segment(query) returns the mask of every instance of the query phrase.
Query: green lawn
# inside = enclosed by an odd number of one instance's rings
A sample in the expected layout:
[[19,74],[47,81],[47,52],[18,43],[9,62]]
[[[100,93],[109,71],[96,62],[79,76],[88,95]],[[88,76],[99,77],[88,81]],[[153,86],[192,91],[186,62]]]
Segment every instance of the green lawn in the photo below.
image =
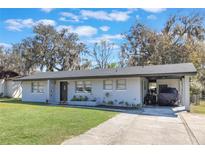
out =
[[50,106],[44,105],[40,103],[23,103],[19,100],[13,99],[2,99],[1,97],[0,102],[0,144],[59,144],[66,139],[80,134],[96,126],[112,117],[118,113],[112,112],[89,109],[71,108],[59,106]]
[[198,113],[205,114],[205,100],[202,100],[200,103],[200,105],[192,105],[191,108],[191,112],[194,113]]

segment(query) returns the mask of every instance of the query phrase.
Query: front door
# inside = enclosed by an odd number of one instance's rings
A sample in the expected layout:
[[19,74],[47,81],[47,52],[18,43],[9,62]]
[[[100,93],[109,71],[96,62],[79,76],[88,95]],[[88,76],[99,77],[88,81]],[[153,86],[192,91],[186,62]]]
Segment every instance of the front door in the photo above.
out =
[[67,101],[67,82],[60,82],[60,101],[65,101],[63,102]]

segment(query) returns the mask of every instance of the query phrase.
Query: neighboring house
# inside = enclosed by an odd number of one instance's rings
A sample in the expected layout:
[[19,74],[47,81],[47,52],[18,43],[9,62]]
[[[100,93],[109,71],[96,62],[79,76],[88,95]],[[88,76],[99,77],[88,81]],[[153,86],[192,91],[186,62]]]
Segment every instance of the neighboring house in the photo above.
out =
[[[61,102],[65,102],[69,104],[76,105],[96,105],[100,104],[104,102],[111,102],[115,105],[119,105],[123,102],[126,102],[130,104],[139,104],[143,103],[144,97],[146,94],[150,85],[153,86],[154,82],[158,91],[159,87],[165,86],[173,87],[177,89],[181,97],[181,101],[183,105],[185,105],[186,109],[189,109],[189,102],[190,96],[189,91],[190,85],[189,83],[190,77],[196,74],[196,69],[192,63],[184,63],[180,64],[157,65],[145,66],[141,66],[121,68],[111,69],[84,70],[72,71],[49,72],[39,73],[21,78],[17,81],[21,81],[23,90],[22,95],[22,101],[43,102],[47,102],[55,104],[59,104]],[[78,97],[82,101],[76,101]],[[86,96],[86,99],[82,99],[82,98]]]
[[6,97],[21,98],[22,94],[22,90],[21,83],[20,81],[16,82],[18,81],[12,81],[15,79],[20,76],[15,72],[11,71],[1,71],[0,74],[0,97]]

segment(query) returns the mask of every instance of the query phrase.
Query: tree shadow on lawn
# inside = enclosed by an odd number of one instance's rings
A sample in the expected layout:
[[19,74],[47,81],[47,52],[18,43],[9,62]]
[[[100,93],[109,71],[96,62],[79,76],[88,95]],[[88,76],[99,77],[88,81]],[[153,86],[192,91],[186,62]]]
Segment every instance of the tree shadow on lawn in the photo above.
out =
[[103,111],[123,113],[130,113],[131,110],[129,109],[130,110],[122,109],[115,109],[106,107],[98,106],[95,107],[91,106],[87,106],[73,105],[69,105],[65,104],[67,105],[55,104],[55,105],[50,103],[40,102],[22,102],[22,100],[21,99],[13,98],[0,98],[0,104],[3,103],[13,104],[18,105],[16,104],[23,105],[28,105],[43,106],[52,107],[69,108],[83,109],[88,110],[96,110]]
[[[92,107],[93,106],[88,106],[70,105],[62,105],[58,104],[54,105],[49,103],[41,102],[22,102],[21,99],[11,98],[0,98],[0,103],[16,104],[23,105],[30,105],[43,106],[52,107],[69,108],[76,108],[80,109],[95,110],[104,111],[113,112],[124,113],[140,115],[153,116],[168,117],[172,117],[176,118],[178,116],[175,114],[179,112],[177,111],[172,111],[172,113],[158,113],[158,111],[154,111],[154,109],[150,110],[153,112],[145,112],[148,108],[145,107],[141,109],[135,109],[135,110],[119,108],[112,108],[100,106]],[[161,108],[160,107],[156,107],[157,110]],[[173,110],[170,108],[168,108],[169,111]],[[163,109],[167,110],[167,107],[166,107]],[[162,110],[163,107],[161,107]]]
[[88,106],[72,105],[64,104],[54,104],[43,102],[24,102],[20,99],[14,98],[0,98],[0,103],[16,104],[23,105],[33,105],[42,106],[57,107],[64,107],[75,108],[86,109],[101,110],[116,112],[117,111],[112,111],[112,109],[110,108],[105,108],[98,106],[94,107]]
[[0,103],[16,104],[33,105],[48,106],[50,105],[43,102],[22,102],[22,100],[17,98],[0,98]]

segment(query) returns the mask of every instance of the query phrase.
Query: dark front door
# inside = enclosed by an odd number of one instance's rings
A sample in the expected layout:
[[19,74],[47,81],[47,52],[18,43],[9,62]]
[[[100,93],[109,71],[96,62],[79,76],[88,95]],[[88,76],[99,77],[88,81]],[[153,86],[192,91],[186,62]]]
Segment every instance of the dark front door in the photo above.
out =
[[60,101],[67,101],[67,82],[60,82]]

